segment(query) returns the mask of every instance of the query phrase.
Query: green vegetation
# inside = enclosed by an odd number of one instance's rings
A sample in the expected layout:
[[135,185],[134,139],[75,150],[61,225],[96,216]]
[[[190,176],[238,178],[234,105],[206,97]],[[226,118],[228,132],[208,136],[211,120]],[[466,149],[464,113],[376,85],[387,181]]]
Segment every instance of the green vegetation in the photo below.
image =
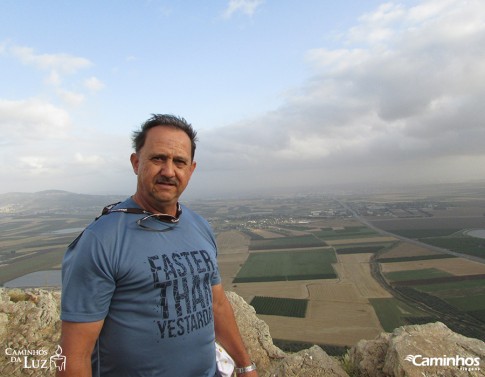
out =
[[435,296],[438,297],[454,307],[473,316],[485,323],[485,279],[481,278],[482,279],[473,279],[454,282],[435,284],[431,284],[414,286],[414,288],[422,292],[430,293]]
[[419,241],[435,246],[447,249],[456,252],[465,254],[485,258],[485,239],[464,236],[462,237],[451,237],[429,238],[423,238]]
[[469,296],[455,297],[450,297],[446,299],[447,302],[456,307],[464,311],[469,312],[479,310],[485,310],[485,294],[480,295]]
[[387,332],[391,332],[396,328],[410,323],[410,318],[425,318],[427,322],[430,318],[427,314],[405,303],[394,298],[371,298],[369,300],[375,311],[383,328]]
[[401,236],[408,238],[414,239],[418,239],[430,237],[443,237],[448,236],[452,234],[461,230],[462,229],[389,229],[388,232]]
[[380,263],[385,263],[406,262],[411,261],[430,260],[439,259],[456,258],[456,256],[449,254],[432,254],[430,255],[420,255],[408,257],[399,257],[379,258],[378,261]]
[[299,299],[282,298],[259,296],[255,296],[250,304],[252,305],[258,314],[269,315],[284,316],[289,317],[304,318],[306,313],[308,301],[309,300]]
[[429,268],[425,269],[407,270],[391,272],[385,274],[386,278],[390,281],[396,282],[397,281],[419,280],[424,279],[430,279],[438,277],[443,277],[454,276],[447,272],[434,268]]
[[468,295],[470,291],[477,292],[485,292],[485,279],[479,279],[475,280],[468,280],[436,284],[422,285],[416,286],[416,288],[422,291],[439,295],[445,297],[450,297],[458,295]]
[[368,253],[375,253],[383,249],[389,245],[387,244],[377,244],[375,245],[362,246],[360,245],[354,246],[348,247],[350,246],[340,247],[335,247],[337,254],[347,254]]
[[468,337],[481,338],[485,338],[485,323],[476,317],[472,316],[469,312],[453,305],[443,299],[408,286],[396,286],[394,289],[401,295],[412,301],[423,303],[435,313],[439,313],[437,316],[439,320],[449,327],[452,331],[457,332]]
[[284,237],[278,238],[264,239],[252,240],[250,246],[250,250],[261,250],[284,249],[305,248],[326,246],[325,242],[313,236],[309,235],[309,236]]
[[272,252],[251,253],[249,257],[233,281],[234,283],[253,282],[282,281],[322,279],[337,278],[332,264],[337,262],[335,254],[332,250],[322,249],[312,250],[300,251],[296,250]]

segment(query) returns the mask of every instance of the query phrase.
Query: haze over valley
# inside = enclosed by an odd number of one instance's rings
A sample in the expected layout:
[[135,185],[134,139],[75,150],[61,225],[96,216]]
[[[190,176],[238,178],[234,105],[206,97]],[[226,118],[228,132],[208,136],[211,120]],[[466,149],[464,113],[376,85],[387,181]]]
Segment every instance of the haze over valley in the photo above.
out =
[[[219,250],[219,264],[226,290],[233,290],[254,306],[259,316],[269,324],[272,335],[283,348],[294,349],[309,343],[337,349],[351,345],[361,339],[371,339],[384,330],[389,331],[403,324],[442,321],[455,331],[485,340],[485,184],[458,184],[452,185],[421,186],[393,192],[347,192],[337,193],[311,192],[257,197],[187,200],[186,204],[208,219],[216,233]],[[21,285],[59,285],[59,271],[56,283],[50,283],[52,271],[58,271],[66,247],[106,204],[122,200],[125,196],[92,196],[59,191],[48,191],[28,194],[0,194],[0,283],[10,286]],[[24,279],[37,271],[34,280]]]

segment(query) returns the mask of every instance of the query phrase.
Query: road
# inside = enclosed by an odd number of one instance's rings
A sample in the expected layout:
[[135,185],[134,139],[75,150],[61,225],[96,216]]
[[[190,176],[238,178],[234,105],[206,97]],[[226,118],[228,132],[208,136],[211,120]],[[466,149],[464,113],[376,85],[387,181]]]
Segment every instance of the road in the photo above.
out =
[[367,220],[365,217],[361,216],[354,210],[345,203],[338,199],[335,198],[333,199],[353,215],[352,216],[360,222],[382,235],[391,236],[402,241],[414,244],[418,246],[424,247],[428,249],[447,254],[481,263],[485,263],[485,258],[482,258],[456,252],[443,248],[424,243],[418,240],[409,238],[403,236],[388,232],[377,227]]

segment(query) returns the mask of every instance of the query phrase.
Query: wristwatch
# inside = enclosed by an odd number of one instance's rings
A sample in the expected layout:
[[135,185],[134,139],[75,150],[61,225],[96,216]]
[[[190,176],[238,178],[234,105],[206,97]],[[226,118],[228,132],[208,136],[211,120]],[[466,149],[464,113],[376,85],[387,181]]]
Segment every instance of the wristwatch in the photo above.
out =
[[252,364],[248,366],[244,367],[237,367],[235,368],[236,374],[241,374],[253,371],[257,369],[256,365],[253,361]]

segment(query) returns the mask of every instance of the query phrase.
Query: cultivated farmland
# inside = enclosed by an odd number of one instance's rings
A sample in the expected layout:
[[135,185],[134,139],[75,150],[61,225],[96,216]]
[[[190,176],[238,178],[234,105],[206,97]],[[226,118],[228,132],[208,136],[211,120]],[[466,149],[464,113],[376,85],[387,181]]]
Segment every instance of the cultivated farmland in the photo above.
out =
[[[325,345],[349,346],[361,339],[373,339],[381,332],[401,325],[439,320],[456,325],[455,330],[481,337],[481,322],[485,321],[483,309],[485,264],[478,259],[472,260],[448,253],[430,244],[446,241],[445,247],[452,248],[454,242],[463,252],[467,241],[481,255],[483,240],[473,235],[481,234],[480,229],[485,229],[485,189],[445,192],[439,186],[432,194],[409,192],[390,194],[343,195],[334,197],[318,194],[235,200],[210,200],[186,204],[208,219],[216,232],[219,250],[218,262],[225,289],[237,291],[247,302],[253,302],[261,318],[268,323],[272,336],[277,340]],[[66,246],[77,235],[73,228],[84,226],[93,216],[47,213],[43,215],[16,216],[6,215],[0,219],[2,229],[0,278],[4,281],[37,269],[57,268]],[[69,230],[73,233],[53,234],[53,230]],[[392,233],[381,233],[381,228]]]

